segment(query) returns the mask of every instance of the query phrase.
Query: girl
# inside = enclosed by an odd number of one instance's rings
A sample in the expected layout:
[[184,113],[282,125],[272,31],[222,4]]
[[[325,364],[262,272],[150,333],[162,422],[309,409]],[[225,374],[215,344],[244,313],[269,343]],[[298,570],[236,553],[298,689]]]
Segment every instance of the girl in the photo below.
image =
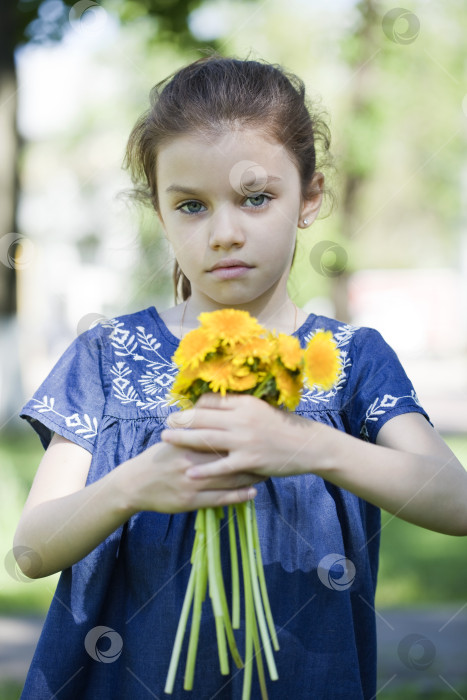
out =
[[[138,121],[130,137],[126,160],[141,196],[149,197],[176,255],[175,290],[181,285],[183,302],[160,312],[153,307],[102,323],[76,338],[23,411],[46,448],[16,533],[15,550],[21,570],[33,578],[63,570],[24,689],[23,698],[99,700],[162,698],[174,637],[189,573],[195,511],[200,507],[235,504],[255,497],[267,583],[281,650],[276,656],[279,680],[268,684],[270,698],[371,699],[376,694],[376,649],[374,603],[381,508],[425,528],[456,535],[467,535],[467,474],[434,430],[395,354],[375,330],[351,326],[298,309],[287,295],[286,285],[295,249],[297,228],[308,228],[319,213],[324,187],[324,176],[316,170],[315,136],[326,132],[308,110],[301,80],[266,62],[209,56],[193,62],[153,89],[150,110]],[[332,392],[306,392],[295,414],[287,414],[251,396],[207,394],[191,409],[181,413],[166,400],[176,369],[171,359],[183,334],[197,326],[200,312],[232,307],[247,310],[268,328],[296,335],[303,347],[318,329],[330,330],[342,352],[342,372]],[[193,698],[241,698],[242,673],[234,669],[228,677],[220,676],[210,604],[204,606]],[[183,691],[183,670],[179,670],[173,698],[191,697]],[[230,580],[228,559],[223,563],[226,586]],[[260,697],[257,684],[251,697]]]

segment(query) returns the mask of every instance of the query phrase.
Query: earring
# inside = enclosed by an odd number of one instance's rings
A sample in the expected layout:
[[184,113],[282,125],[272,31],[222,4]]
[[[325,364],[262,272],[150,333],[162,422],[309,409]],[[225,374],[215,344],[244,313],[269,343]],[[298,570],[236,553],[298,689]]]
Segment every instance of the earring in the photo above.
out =
[[303,225],[307,225],[309,224],[309,220],[308,219],[304,219],[303,221]]

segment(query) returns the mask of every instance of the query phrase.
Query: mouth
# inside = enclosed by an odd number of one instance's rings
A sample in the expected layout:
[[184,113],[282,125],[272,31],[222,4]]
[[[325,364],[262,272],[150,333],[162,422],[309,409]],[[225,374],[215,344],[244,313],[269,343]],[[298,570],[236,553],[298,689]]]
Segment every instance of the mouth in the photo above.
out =
[[234,259],[225,259],[227,260],[222,260],[215,264],[209,271],[211,273],[215,276],[222,279],[230,279],[247,274],[252,267],[243,261]]
[[211,272],[216,270],[234,268],[244,268],[249,269],[252,267],[243,261],[238,259],[224,259],[215,264],[209,271]]

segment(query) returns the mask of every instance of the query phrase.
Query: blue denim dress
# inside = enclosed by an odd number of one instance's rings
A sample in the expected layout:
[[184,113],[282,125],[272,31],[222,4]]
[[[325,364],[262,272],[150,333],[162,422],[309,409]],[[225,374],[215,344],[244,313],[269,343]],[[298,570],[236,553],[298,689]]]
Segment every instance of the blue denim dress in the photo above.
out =
[[[269,479],[259,485],[255,502],[267,585],[280,648],[275,657],[279,680],[267,680],[269,700],[312,698],[323,700],[369,700],[376,694],[376,645],[374,599],[377,576],[380,520],[380,509],[312,474]],[[164,688],[174,639],[189,575],[195,513],[169,514],[140,511],[79,562],[62,572],[23,690],[22,700],[145,700],[165,697]],[[21,412],[37,432],[46,448],[54,431],[93,453],[88,483],[96,482],[117,466],[159,441],[168,413],[179,408],[169,402],[168,392],[177,370],[171,359],[179,341],[168,329],[153,306],[145,310],[105,321],[77,337]],[[382,424],[401,413],[424,412],[396,355],[376,330],[347,325],[312,313],[296,332],[303,348],[318,329],[331,330],[342,353],[342,371],[337,385],[330,391],[305,391],[296,412],[373,443]],[[241,700],[243,673],[232,664],[230,676],[220,674],[210,597],[204,602],[193,692],[183,691],[185,642],[172,698]],[[225,527],[222,531],[223,568],[228,600],[230,581],[229,549]],[[244,622],[235,633],[240,653],[244,650]],[[261,697],[255,668],[251,698]]]

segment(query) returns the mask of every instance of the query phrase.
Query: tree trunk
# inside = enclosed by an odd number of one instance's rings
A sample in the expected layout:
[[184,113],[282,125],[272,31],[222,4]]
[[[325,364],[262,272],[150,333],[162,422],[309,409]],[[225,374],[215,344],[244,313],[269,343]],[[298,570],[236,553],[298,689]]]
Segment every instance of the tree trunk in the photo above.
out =
[[17,82],[14,57],[14,52],[16,3],[0,3],[0,127],[1,147],[0,170],[0,318],[13,315],[16,310],[15,242],[18,238],[16,234],[16,214],[18,183],[17,165],[18,139],[16,123],[17,101]]
[[[374,69],[371,58],[374,54],[377,43],[375,39],[375,31],[379,30],[380,16],[378,5],[374,0],[362,0],[358,5],[358,10],[360,14],[360,21],[355,33],[359,43],[358,56],[353,61],[349,61],[354,77],[352,81],[352,91],[348,118],[355,121],[365,121],[368,106],[372,99],[370,75]],[[344,156],[344,160],[348,160],[346,166],[347,174],[343,187],[342,198],[341,217],[343,224],[342,235],[350,241],[354,230],[358,222],[358,202],[362,189],[371,173],[364,174],[355,172],[349,157]],[[347,323],[351,322],[348,300],[348,291],[349,273],[346,269],[333,280],[332,296],[336,318]]]

